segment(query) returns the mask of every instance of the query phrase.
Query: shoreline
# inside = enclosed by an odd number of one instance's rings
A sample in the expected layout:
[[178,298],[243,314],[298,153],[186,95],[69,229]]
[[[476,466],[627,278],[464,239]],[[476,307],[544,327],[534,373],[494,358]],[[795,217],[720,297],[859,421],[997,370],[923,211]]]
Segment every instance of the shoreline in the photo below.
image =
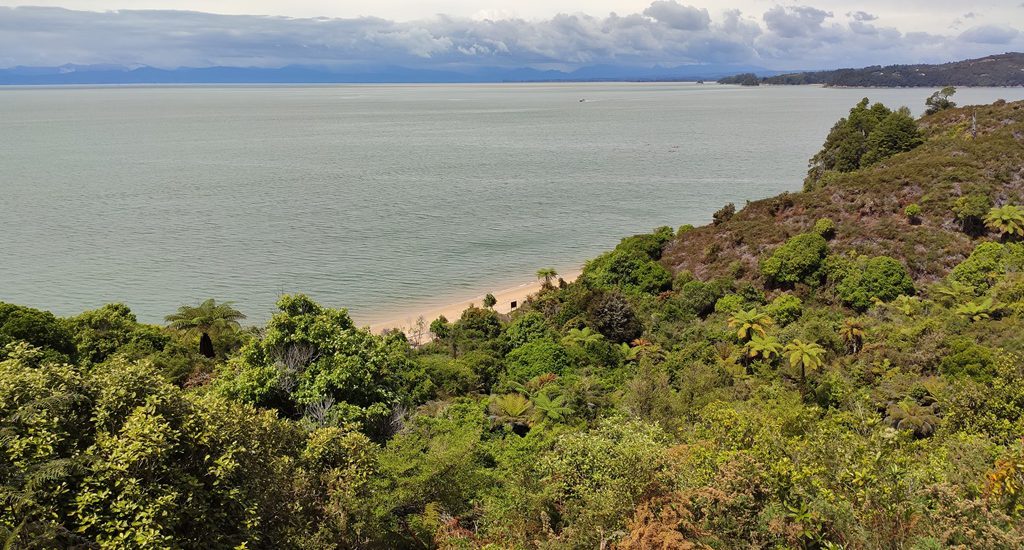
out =
[[[458,320],[464,311],[474,305],[481,308],[486,293],[442,305],[412,307],[405,313],[397,315],[388,320],[369,323],[369,330],[376,335],[389,330],[397,329],[404,332],[411,342],[421,343],[430,336],[427,332],[430,323],[442,315],[450,321]],[[507,314],[513,311],[512,305],[514,301],[518,308],[528,297],[537,293],[543,285],[539,279],[512,287],[492,292],[497,301],[493,310],[502,314]],[[564,279],[568,283],[575,281],[583,271],[580,267],[564,273],[560,273],[556,278]],[[424,333],[419,335],[413,333],[417,330],[416,326],[420,317],[424,319]]]

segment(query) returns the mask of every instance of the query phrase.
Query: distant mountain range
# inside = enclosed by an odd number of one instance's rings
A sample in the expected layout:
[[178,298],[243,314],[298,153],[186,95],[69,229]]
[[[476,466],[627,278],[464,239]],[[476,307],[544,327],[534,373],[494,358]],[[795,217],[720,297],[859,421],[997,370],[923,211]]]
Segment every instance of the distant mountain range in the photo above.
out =
[[931,87],[951,85],[956,86],[1024,86],[1024,53],[1011,52],[986,57],[942,64],[931,64],[874,66],[858,69],[846,69],[766,75],[752,71],[719,80],[720,83],[750,85],[756,85],[760,83],[782,85],[820,84],[837,87]]
[[115,65],[66,65],[55,67],[16,67],[0,69],[0,85],[81,85],[104,84],[207,84],[230,83],[236,84],[285,83],[444,83],[558,81],[683,81],[712,80],[738,72],[756,72],[760,74],[779,74],[759,67],[697,64],[672,67],[587,66],[570,72],[524,68],[475,68],[463,71],[407,68],[396,66],[357,67],[341,69],[301,66],[287,66],[278,68],[218,67],[161,69],[148,66],[131,67]]

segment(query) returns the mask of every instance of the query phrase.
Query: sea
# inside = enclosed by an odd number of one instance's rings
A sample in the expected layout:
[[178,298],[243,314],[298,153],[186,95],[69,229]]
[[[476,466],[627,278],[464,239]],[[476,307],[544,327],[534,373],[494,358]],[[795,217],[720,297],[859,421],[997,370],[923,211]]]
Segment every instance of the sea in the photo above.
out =
[[[232,302],[256,324],[268,319],[280,294],[302,292],[327,306],[347,308],[357,323],[368,324],[426,306],[450,303],[531,280],[540,267],[570,272],[627,236],[665,225],[705,224],[721,206],[800,190],[808,159],[819,148],[831,126],[863,97],[921,114],[929,89],[833,89],[811,86],[745,87],[690,83],[525,83],[519,84],[431,85],[0,87],[0,300],[72,315],[116,301],[129,305],[141,321],[159,323],[179,306],[211,298]],[[1022,88],[963,88],[952,98],[962,105],[1024,99]]]

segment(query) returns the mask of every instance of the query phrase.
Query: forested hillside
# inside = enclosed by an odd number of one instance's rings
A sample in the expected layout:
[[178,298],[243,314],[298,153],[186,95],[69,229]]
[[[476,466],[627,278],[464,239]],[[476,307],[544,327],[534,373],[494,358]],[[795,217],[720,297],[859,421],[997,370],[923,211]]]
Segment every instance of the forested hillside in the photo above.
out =
[[[760,83],[786,85],[821,84],[840,87],[931,87],[954,86],[1024,86],[1024,53],[1011,52],[974,59],[941,64],[930,64],[875,66],[857,69],[850,68],[837,70],[790,73],[762,78]],[[755,85],[758,81],[750,79],[749,73],[720,80],[721,83]]]
[[275,316],[263,327],[244,328],[240,311],[212,300],[171,313],[166,328],[138,323],[127,306],[114,304],[67,319],[12,304],[0,304],[0,538],[10,548],[603,548],[1004,549],[1024,547],[1024,207],[1024,102],[957,108],[939,101],[924,118],[864,100],[834,127],[810,165],[804,191],[741,205],[725,205],[706,227],[663,228],[630,238],[588,263],[577,283],[552,283],[509,317],[483,307],[431,323],[432,342],[416,347],[400,332],[377,336],[355,326],[344,310],[329,309],[301,295],[281,297]]

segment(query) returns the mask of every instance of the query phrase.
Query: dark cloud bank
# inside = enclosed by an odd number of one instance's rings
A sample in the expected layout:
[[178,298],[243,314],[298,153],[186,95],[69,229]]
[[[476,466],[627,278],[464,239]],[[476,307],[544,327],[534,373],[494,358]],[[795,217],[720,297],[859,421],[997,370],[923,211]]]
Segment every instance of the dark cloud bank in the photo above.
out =
[[745,14],[735,10],[717,14],[669,0],[655,0],[642,13],[597,17],[579,14],[560,14],[544,21],[466,19],[441,16],[414,22],[397,22],[376,18],[343,19],[221,15],[179,11],[144,11],[88,12],[36,7],[0,8],[0,67],[82,65],[148,66],[166,69],[181,67],[311,67],[336,73],[379,75],[398,70],[479,78],[492,74],[495,78],[540,77],[554,70],[586,77],[682,74],[722,73],[750,67],[774,69],[830,68],[906,62],[939,62],[1024,48],[1024,33],[1010,27],[976,26],[952,35],[904,32],[863,11],[839,14],[808,6],[776,6],[761,14]]

